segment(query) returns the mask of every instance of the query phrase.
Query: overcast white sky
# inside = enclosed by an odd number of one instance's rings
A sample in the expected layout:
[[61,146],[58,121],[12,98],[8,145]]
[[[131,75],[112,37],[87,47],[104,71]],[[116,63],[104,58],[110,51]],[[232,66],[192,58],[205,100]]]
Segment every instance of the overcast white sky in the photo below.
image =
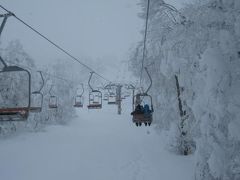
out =
[[[139,33],[143,26],[143,21],[136,16],[140,12],[140,8],[137,4],[139,0],[40,0],[1,0],[1,4],[48,37],[55,42],[69,51],[75,56],[85,61],[86,58],[97,59],[99,63],[109,65],[114,73],[115,68],[119,69],[119,62],[127,60],[129,49],[143,37]],[[20,23],[14,18],[9,18],[1,38],[3,43],[2,46],[13,39],[20,39],[25,49],[35,60],[38,65],[46,65],[59,58],[64,59],[69,58],[35,34]],[[181,2],[185,2],[190,0],[167,0],[167,2],[175,5],[179,9]],[[100,65],[96,62],[96,66]],[[5,12],[0,10],[0,13]]]

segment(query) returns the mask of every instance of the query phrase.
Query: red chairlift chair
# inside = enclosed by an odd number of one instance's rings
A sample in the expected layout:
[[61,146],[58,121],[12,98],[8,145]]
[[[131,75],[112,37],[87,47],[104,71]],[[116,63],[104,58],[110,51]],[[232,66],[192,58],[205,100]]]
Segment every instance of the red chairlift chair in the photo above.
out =
[[0,74],[9,73],[7,74],[16,73],[25,72],[28,80],[27,90],[28,89],[27,95],[28,101],[27,105],[18,107],[0,107],[0,121],[22,121],[27,120],[27,119],[29,115],[31,104],[31,75],[29,71],[20,67],[16,66],[7,66],[7,65],[2,58],[1,56],[0,59],[0,60],[4,66],[2,70],[1,69]]

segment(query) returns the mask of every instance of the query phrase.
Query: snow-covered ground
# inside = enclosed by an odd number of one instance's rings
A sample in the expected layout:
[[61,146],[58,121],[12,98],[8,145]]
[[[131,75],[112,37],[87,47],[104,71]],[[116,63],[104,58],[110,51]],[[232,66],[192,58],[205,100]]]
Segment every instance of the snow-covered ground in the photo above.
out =
[[102,110],[85,110],[87,109],[78,110],[79,117],[73,120],[66,126],[50,126],[44,132],[23,134],[16,137],[9,138],[0,142],[0,180],[6,180],[78,180],[82,179],[87,180],[145,180],[192,180],[194,172],[194,156],[182,156],[176,155],[167,151],[164,137],[156,133],[153,127],[136,127],[131,122],[131,118],[126,108],[130,106],[124,106],[123,115],[120,116],[116,114],[117,110],[115,106],[109,106]]

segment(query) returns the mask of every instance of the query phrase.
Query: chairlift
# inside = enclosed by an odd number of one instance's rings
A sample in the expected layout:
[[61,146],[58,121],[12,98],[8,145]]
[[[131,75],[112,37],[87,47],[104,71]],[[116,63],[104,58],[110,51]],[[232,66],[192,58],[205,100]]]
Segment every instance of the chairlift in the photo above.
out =
[[115,93],[110,91],[110,89],[108,89],[109,94],[108,99],[108,103],[109,105],[113,105],[116,104],[116,97]]
[[82,92],[79,96],[78,93],[75,98],[74,105],[74,107],[78,107],[82,108],[83,106],[83,98],[84,88],[83,84],[81,84],[82,86]]
[[[0,121],[22,121],[27,120],[27,119],[29,115],[31,103],[31,75],[29,71],[20,67],[16,66],[7,66],[7,65],[4,61],[0,55],[0,60],[4,66],[2,70],[1,69],[0,74],[11,75],[11,74],[14,75],[14,73],[19,73],[20,76],[21,72],[22,72],[27,75],[26,76],[28,80],[27,81],[27,88],[27,92],[23,92],[22,95],[25,96],[27,95],[27,103],[26,105],[22,105],[20,106],[16,105],[13,107],[0,107]],[[13,99],[9,99],[7,100],[13,101]],[[20,83],[23,84],[23,83],[24,82]],[[20,92],[22,91],[17,91]],[[8,106],[10,105],[5,105]]]
[[43,76],[41,71],[38,71],[40,74],[42,82],[42,84],[39,90],[37,91],[32,92],[32,101],[30,109],[30,112],[35,113],[40,113],[42,111],[43,103],[43,96],[42,92],[41,92],[43,88],[45,83],[44,80]]
[[87,106],[89,110],[90,109],[101,109],[102,107],[102,95],[101,91],[97,90],[94,90],[91,85],[90,83],[92,76],[94,72],[91,72],[91,74],[89,78],[88,84],[91,90],[89,93],[89,105]]
[[74,107],[78,107],[82,108],[83,106],[83,97],[79,95],[78,94],[75,98]]
[[108,95],[107,100],[109,105],[113,104],[117,104],[116,101],[116,93],[115,93],[111,90],[113,90],[113,87],[117,86],[114,84],[108,83],[110,84],[108,84],[103,88],[106,89],[108,91]]
[[[109,95],[109,85],[105,85],[107,86],[103,86],[105,87],[103,88],[105,91],[103,100],[106,101],[108,101]],[[107,91],[107,92],[106,93],[106,91]]]
[[50,96],[49,99],[49,109],[57,109],[58,107],[58,99],[55,95],[51,95],[53,94],[51,93],[53,85],[52,85],[49,91]]
[[104,96],[103,100],[106,101],[108,101],[108,95],[109,97],[108,93],[105,93]]
[[[145,69],[150,80],[150,84],[146,92],[135,94],[137,95],[133,95],[133,107],[135,108],[131,114],[133,116],[132,121],[137,125],[135,126],[140,126],[143,124],[145,124],[145,126],[149,125],[150,126],[152,122],[153,118],[153,111],[154,111],[153,107],[152,96],[149,95],[148,92],[150,89],[152,85],[152,80],[150,75],[146,67],[145,68]],[[143,104],[143,99],[146,99],[144,98],[149,98],[150,100],[150,105],[149,109],[144,109]]]

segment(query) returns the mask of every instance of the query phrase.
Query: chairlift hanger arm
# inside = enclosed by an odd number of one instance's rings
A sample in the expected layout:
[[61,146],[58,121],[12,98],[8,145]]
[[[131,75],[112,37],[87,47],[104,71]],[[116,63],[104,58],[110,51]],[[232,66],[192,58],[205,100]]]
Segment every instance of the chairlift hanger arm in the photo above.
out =
[[52,92],[53,85],[51,85],[51,89],[50,87],[49,92],[50,96],[52,96],[51,90]]
[[84,87],[83,83],[81,83],[82,89],[81,97],[84,93]]
[[6,14],[0,14],[0,17],[3,17],[4,18],[0,27],[0,36],[1,38],[1,34],[3,30],[6,23],[8,17],[14,15],[13,13],[9,12]]
[[90,76],[88,82],[88,84],[91,90],[94,91],[90,83],[91,80],[94,72],[90,72]]
[[82,82],[81,85],[82,90],[80,94],[79,92],[80,88],[78,87],[76,91],[76,96],[82,96],[84,93],[84,86]]
[[41,71],[36,71],[39,72],[42,82],[39,90],[38,90],[32,93],[41,93],[42,90],[45,84],[45,82]]
[[3,60],[1,56],[0,55],[0,60],[1,62],[4,66],[4,68],[8,66],[7,65],[4,60]]
[[45,80],[44,79],[41,71],[38,71],[40,74],[42,81],[42,85],[39,91],[40,93],[43,88],[45,84]]
[[152,79],[148,71],[147,67],[145,67],[145,70],[149,78],[150,82],[150,84],[146,92],[144,93],[147,94],[149,93],[147,92],[151,89],[152,85]]

